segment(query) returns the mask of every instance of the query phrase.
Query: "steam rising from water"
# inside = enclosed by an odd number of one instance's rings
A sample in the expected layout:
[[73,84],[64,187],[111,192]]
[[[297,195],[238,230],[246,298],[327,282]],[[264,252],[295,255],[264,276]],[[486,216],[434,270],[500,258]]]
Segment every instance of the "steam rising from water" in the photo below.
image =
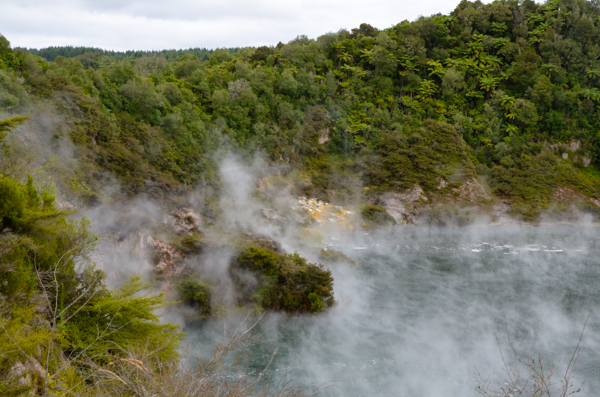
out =
[[[306,385],[323,385],[322,394],[329,396],[475,396],[474,371],[478,370],[484,377],[503,378],[501,357],[496,340],[506,350],[506,326],[520,349],[529,349],[534,341],[542,355],[556,363],[560,372],[574,349],[587,316],[591,315],[584,338],[575,381],[586,380],[584,397],[600,393],[600,367],[598,362],[600,319],[599,313],[600,249],[597,227],[560,225],[539,227],[511,226],[438,229],[405,225],[370,234],[360,231],[344,234],[327,231],[326,243],[356,260],[358,265],[330,265],[335,280],[334,291],[337,305],[318,316],[288,317],[273,313],[264,318],[259,329],[281,348],[268,371],[275,381],[285,376]],[[272,198],[268,205],[258,198],[255,189],[258,180],[274,172],[258,160],[251,166],[246,166],[231,157],[221,164],[223,195],[221,204],[223,228],[232,227],[261,234],[276,240],[288,251],[296,251],[313,261],[319,260],[315,248],[304,245],[296,238],[298,232],[292,222],[277,224],[259,214],[267,206],[283,214],[295,201],[287,189],[268,188],[262,195]],[[187,258],[188,264],[223,282],[217,290],[221,302],[231,302],[235,295],[227,281],[227,268],[232,251]],[[204,349],[210,346],[211,337],[218,338],[222,328],[218,319],[201,324],[187,324],[188,342],[194,344],[202,338]],[[256,346],[251,369],[257,373],[263,370],[271,356],[272,350]],[[148,204],[137,203],[136,208],[160,218],[165,214]],[[174,310],[169,310],[168,321],[183,322]]]
[[[474,370],[503,380],[502,362],[495,336],[506,353],[506,325],[520,350],[531,349],[533,342],[544,357],[556,363],[560,373],[575,347],[587,315],[591,314],[584,338],[575,382],[585,380],[584,396],[598,395],[600,382],[598,356],[600,319],[598,315],[600,270],[598,259],[599,247],[596,227],[554,226],[537,228],[512,226],[500,228],[438,229],[399,227],[392,234],[371,236],[354,236],[355,240],[340,244],[337,248],[354,257],[360,264],[355,267],[336,266],[332,268],[338,305],[328,312],[316,317],[285,318],[274,314],[262,326],[282,346],[273,371],[276,377],[282,372],[306,384],[320,385],[335,381],[323,394],[334,396],[475,396]],[[358,242],[366,246],[368,250],[354,250]],[[264,362],[258,359],[255,365],[258,371]],[[267,352],[257,351],[259,357]]]

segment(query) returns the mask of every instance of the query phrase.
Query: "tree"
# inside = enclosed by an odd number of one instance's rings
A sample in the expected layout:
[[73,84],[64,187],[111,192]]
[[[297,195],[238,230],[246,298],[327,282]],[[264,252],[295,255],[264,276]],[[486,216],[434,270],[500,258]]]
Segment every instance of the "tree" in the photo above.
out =
[[548,77],[543,75],[538,78],[538,80],[535,85],[532,87],[531,96],[532,99],[539,109],[546,110],[550,108],[553,100],[553,94],[554,86]]
[[14,69],[18,67],[20,63],[10,46],[10,42],[2,35],[0,35],[0,69],[5,68],[9,68]]
[[485,76],[480,77],[480,88],[486,92],[486,99],[489,99],[491,92],[496,89],[496,88],[500,82],[500,79],[487,75],[483,75]]

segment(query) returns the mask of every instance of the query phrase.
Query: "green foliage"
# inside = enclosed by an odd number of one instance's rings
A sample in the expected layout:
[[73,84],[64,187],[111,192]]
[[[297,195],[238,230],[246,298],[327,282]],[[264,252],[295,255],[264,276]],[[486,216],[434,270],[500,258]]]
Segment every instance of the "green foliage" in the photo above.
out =
[[512,212],[526,220],[536,220],[541,213],[548,208],[551,193],[557,188],[563,186],[571,186],[580,191],[590,193],[598,189],[582,178],[570,164],[564,164],[551,154],[543,152],[535,156],[523,154],[520,158],[516,159],[514,166],[507,168],[500,166],[495,167],[490,171],[493,177],[491,186],[499,196],[510,197],[513,201]]
[[[511,204],[511,213],[525,220],[536,221],[543,211],[569,210],[555,199],[557,190],[568,187],[579,200],[578,209],[598,214],[590,199],[600,197],[600,76],[598,58],[600,11],[595,2],[582,0],[544,3],[508,0],[486,3],[462,1],[450,15],[434,15],[380,30],[369,25],[312,39],[303,36],[276,47],[113,52],[90,48],[56,47],[39,50],[12,49],[7,39],[0,35],[0,111],[4,114],[30,114],[30,123],[41,145],[61,154],[64,141],[72,142],[72,160],[52,159],[42,152],[35,154],[48,170],[56,164],[60,188],[88,205],[110,199],[117,202],[142,195],[173,202],[198,187],[218,195],[219,185],[216,162],[224,149],[249,157],[259,151],[293,181],[294,192],[338,202],[364,200],[365,185],[369,195],[421,187],[429,197],[453,189],[477,176],[484,176],[496,196]],[[39,188],[38,174],[24,166],[20,174],[3,169],[0,181],[0,294],[2,323],[24,351],[14,351],[6,333],[0,336],[0,348],[11,352],[0,357],[0,367],[5,367],[56,345],[74,357],[91,357],[101,364],[146,345],[161,360],[173,359],[180,336],[175,326],[160,323],[154,311],[163,305],[161,296],[141,296],[142,284],[136,279],[116,291],[107,290],[89,258],[96,240],[86,220],[72,221],[55,208],[52,190]],[[264,308],[294,313],[319,312],[333,304],[331,273],[295,254],[285,254],[253,244],[241,250],[230,268],[243,304],[252,302]],[[210,289],[198,277],[179,281],[177,288],[182,300],[210,314]],[[22,160],[7,133],[26,119],[19,116],[0,121],[1,164],[16,164]],[[472,216],[468,210],[440,204],[428,215],[432,224],[468,223]],[[206,243],[201,235],[180,238],[177,246],[187,253],[201,253]],[[382,207],[366,206],[362,217],[373,223],[392,223]],[[59,308],[59,316],[52,316],[51,310],[34,311],[42,295]],[[50,124],[39,110],[46,107],[58,115]],[[18,393],[5,384],[0,372],[0,394]],[[328,251],[321,256],[329,262],[344,258]],[[555,148],[571,147],[565,160]],[[214,199],[207,194],[207,209]]]
[[[284,311],[288,313],[320,312],[333,304],[333,279],[330,272],[319,265],[309,263],[297,253],[291,254],[280,254],[269,249],[256,246],[248,246],[241,251],[235,259],[232,268],[233,276],[243,293],[243,299],[248,299],[267,309]],[[248,278],[243,276],[242,270],[250,271],[258,280],[258,285],[254,285]]]
[[[131,59],[138,59],[147,56],[163,56],[169,60],[177,60],[187,55],[194,56],[201,60],[207,60],[214,50],[203,48],[192,48],[185,50],[172,50],[150,51],[127,51],[123,52],[104,50],[92,47],[78,47],[66,46],[64,47],[50,47],[39,49],[28,49],[27,51],[50,61],[55,60],[59,55],[68,58],[81,56],[87,54],[100,53],[107,58],[116,60]],[[232,48],[228,50],[234,54],[238,49]]]
[[21,184],[14,182],[8,178],[2,178],[0,181],[0,227],[17,227],[24,222],[23,221],[27,201],[25,197],[25,192]]
[[11,118],[0,120],[0,143],[2,143],[2,148],[5,149],[5,145],[4,140],[8,132],[12,129],[26,121],[28,118],[20,116],[16,116]]
[[2,35],[0,35],[0,69],[5,68],[11,69],[15,69],[19,67],[21,60],[12,50],[10,46],[10,42]]
[[438,183],[436,178],[440,177],[449,180],[456,180],[460,181],[474,175],[474,167],[469,156],[469,149],[453,126],[444,123],[425,121],[421,127],[409,130],[400,134],[385,133],[380,135],[376,148],[376,155],[369,155],[366,159],[364,172],[369,184],[382,190],[395,189],[410,189],[416,184],[420,185],[423,189],[432,190],[436,188]]
[[0,316],[0,353],[0,392],[4,396],[20,396],[43,383],[45,379],[34,379],[40,375],[34,376],[32,384],[19,384],[14,374],[10,374],[10,369],[17,364],[21,364],[25,368],[35,362],[43,361],[43,352],[47,349],[50,335],[49,329],[43,325],[44,320],[33,305],[28,307],[17,307],[7,316]]
[[330,249],[322,249],[319,254],[319,256],[324,262],[331,263],[339,263],[350,264],[354,265],[356,262],[344,254],[338,251]]
[[210,285],[196,278],[186,278],[179,281],[176,286],[180,299],[186,304],[196,309],[201,315],[206,316],[211,315],[210,292],[211,288]]
[[[152,351],[153,359],[164,362],[175,359],[181,335],[177,326],[160,323],[156,310],[165,307],[162,295],[140,295],[145,286],[136,278],[113,292],[104,286],[104,273],[95,269],[90,257],[98,237],[89,231],[90,222],[84,218],[78,221],[65,218],[54,206],[54,196],[35,185],[33,177],[28,174],[25,183],[0,175],[0,288],[0,390],[3,395],[18,395],[33,388],[42,391],[48,386],[53,387],[63,382],[67,373],[76,365],[88,369],[91,363],[106,364],[117,357],[125,357],[136,351]],[[14,118],[0,122],[1,142],[6,138],[6,132],[25,118]],[[22,383],[9,368],[19,364],[28,375],[31,382]],[[7,149],[4,153],[10,157],[11,151]]]
[[382,225],[397,224],[393,217],[390,216],[385,208],[380,206],[372,205],[368,204],[361,209],[362,218],[370,224],[375,225]]
[[144,348],[154,352],[155,357],[162,360],[170,360],[177,357],[177,348],[182,335],[177,332],[178,327],[174,325],[160,322],[156,310],[165,307],[162,295],[139,295],[145,286],[138,278],[134,278],[116,290],[96,295],[87,303],[83,302],[73,305],[69,313],[73,313],[73,320],[59,325],[57,339],[64,350],[73,356],[84,351],[97,362],[106,364],[112,357],[124,355],[128,349],[133,350]]
[[[290,172],[299,171],[307,178],[296,186],[296,192],[338,201],[351,201],[357,197],[360,185],[374,187],[373,192],[410,189],[418,183],[426,193],[436,191],[438,178],[459,182],[475,174],[475,163],[485,164],[488,169],[520,167],[516,160],[523,154],[532,155],[531,146],[582,141],[578,155],[591,158],[595,168],[600,165],[598,80],[599,10],[591,1],[575,0],[557,5],[510,1],[487,4],[463,2],[448,16],[434,15],[380,30],[368,25],[311,40],[304,37],[273,47],[207,50],[199,49],[117,53],[89,48],[54,48],[13,52],[7,41],[2,47],[2,56],[17,60],[16,67],[0,69],[0,84],[10,88],[0,100],[5,109],[22,107],[27,101],[18,87],[25,87],[34,101],[43,98],[55,103],[68,120],[79,164],[75,179],[89,189],[88,200],[94,202],[112,181],[99,175],[108,169],[123,187],[113,194],[118,198],[148,194],[158,199],[175,190],[182,193],[191,186],[218,186],[213,154],[224,147],[248,155],[260,151]],[[44,56],[50,63],[30,54]],[[599,195],[588,189],[585,195]],[[491,179],[501,174],[489,173]]]

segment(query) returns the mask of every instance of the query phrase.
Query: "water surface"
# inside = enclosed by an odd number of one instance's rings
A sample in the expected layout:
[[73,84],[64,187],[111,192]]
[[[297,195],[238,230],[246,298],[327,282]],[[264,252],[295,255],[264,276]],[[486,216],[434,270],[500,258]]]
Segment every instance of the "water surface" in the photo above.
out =
[[[586,380],[583,396],[600,395],[600,312],[600,259],[599,228],[590,226],[488,227],[461,229],[427,229],[406,226],[374,235],[359,234],[331,239],[331,244],[356,260],[358,265],[337,265],[331,268],[335,281],[336,306],[322,315],[291,318],[278,315],[266,316],[260,328],[280,349],[268,371],[276,380],[284,376],[306,385],[322,385],[322,394],[329,396],[475,396],[475,370],[485,376],[502,377],[502,363],[497,338],[506,355],[506,329],[522,352],[533,347],[561,369],[575,347],[584,323],[589,316],[576,373],[576,381]],[[269,349],[256,347],[251,369],[258,374],[270,359]]]

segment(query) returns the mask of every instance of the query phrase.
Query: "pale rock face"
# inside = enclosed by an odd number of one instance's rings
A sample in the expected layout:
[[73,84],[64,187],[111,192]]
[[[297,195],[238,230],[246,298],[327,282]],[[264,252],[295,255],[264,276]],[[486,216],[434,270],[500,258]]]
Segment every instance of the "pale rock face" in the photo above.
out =
[[582,144],[580,140],[572,140],[567,146],[567,150],[573,152],[577,151],[577,150],[581,149],[582,145]]
[[22,362],[17,362],[10,368],[7,378],[17,382],[16,383],[20,386],[31,386],[32,380],[31,374],[27,370],[26,366]]
[[325,128],[319,132],[319,137],[318,142],[319,144],[323,144],[331,140],[330,136],[329,135],[329,128]]
[[592,198],[587,198],[582,194],[575,191],[573,188],[562,187],[555,190],[553,197],[557,202],[568,203],[576,201],[584,201],[586,200],[596,206],[600,208],[600,199]]
[[189,209],[184,208],[180,208],[173,211],[165,217],[165,224],[173,228],[176,233],[180,235],[191,235],[193,231],[197,231],[201,225],[201,219],[200,215]]
[[423,190],[417,183],[412,190],[408,190],[403,193],[395,193],[395,197],[400,200],[407,203],[412,202],[416,202],[421,200],[428,201],[428,199],[425,195]]
[[591,159],[589,157],[585,156],[583,156],[583,163],[585,167],[588,167],[591,163]]
[[18,362],[13,365],[9,370],[6,379],[10,383],[15,382],[18,386],[31,387],[32,389],[27,392],[24,396],[37,396],[35,384],[37,379],[46,379],[46,372],[42,366],[36,359],[29,358],[26,363]]
[[484,188],[475,178],[471,178],[461,185],[459,188],[453,189],[453,191],[457,196],[458,201],[467,201],[471,203],[474,203],[478,201],[487,201],[491,200],[491,198]]
[[412,224],[416,223],[416,219],[414,215],[410,213],[411,203],[415,203],[421,201],[428,201],[428,199],[419,185],[415,185],[411,190],[408,190],[403,193],[391,193],[384,196],[381,200],[383,206],[389,214],[391,216],[395,219],[397,223],[401,223],[404,221]]
[[261,210],[261,212],[262,216],[267,219],[272,220],[280,219],[281,218],[280,214],[276,210],[269,208],[265,208]]
[[401,223],[405,216],[406,211],[404,206],[400,200],[391,196],[390,198],[383,199],[383,206],[386,210],[390,216],[392,216],[397,223]]
[[72,211],[76,209],[72,204],[66,201],[64,201],[56,200],[55,203],[56,208],[60,210],[68,211]]
[[445,188],[448,184],[448,182],[444,179],[440,177],[436,177],[436,181],[438,184],[437,189],[439,190]]
[[565,153],[561,153],[563,154],[561,155],[564,160],[567,160],[569,156],[568,153],[569,152],[563,152]]
[[552,149],[556,150],[561,149],[565,151],[566,152],[575,152],[582,148],[582,144],[580,140],[573,140],[567,144],[555,143],[547,146],[551,149]]
[[141,239],[141,243],[147,248],[153,250],[154,262],[157,270],[165,276],[171,276],[180,272],[181,268],[175,264],[175,260],[184,256],[182,253],[163,242],[148,235],[144,238]]
[[503,202],[499,202],[494,205],[491,215],[495,218],[495,221],[490,224],[494,225],[498,225],[509,224],[513,223],[512,219],[509,217],[508,212],[510,210],[510,206]]
[[581,194],[577,193],[573,189],[565,187],[561,187],[557,189],[556,189],[553,194],[554,198],[557,202],[562,202],[564,203],[573,201],[582,198]]

